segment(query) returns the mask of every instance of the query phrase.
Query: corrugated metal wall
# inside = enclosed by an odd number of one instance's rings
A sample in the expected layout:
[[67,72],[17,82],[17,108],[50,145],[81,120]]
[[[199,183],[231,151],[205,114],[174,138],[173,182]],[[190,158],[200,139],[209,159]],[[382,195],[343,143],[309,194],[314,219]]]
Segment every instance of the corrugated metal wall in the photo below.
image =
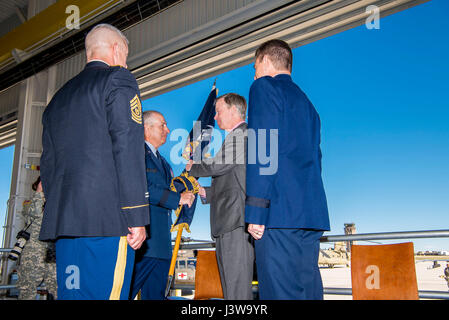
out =
[[[214,0],[186,0],[163,11],[123,32],[130,42],[129,47],[129,67],[132,69],[138,66],[132,63],[135,57],[141,53],[150,51],[155,52],[154,57],[158,57],[167,53],[157,50],[163,44],[171,41],[176,42],[177,38],[183,35],[190,35],[195,36],[195,30],[204,25],[250,4],[262,0],[236,0],[232,1]],[[58,64],[57,69],[56,88],[59,88],[66,82],[81,71],[86,63],[84,51]]]
[[[176,42],[176,38],[183,35],[190,35],[195,36],[195,30],[204,25],[250,4],[262,0],[236,0],[232,1],[214,0],[185,0],[150,18],[143,22],[128,29],[124,32],[130,42],[129,51],[130,68],[137,67],[132,65],[133,58],[142,52],[155,51],[164,43],[172,41]],[[84,51],[57,64],[56,81],[56,89],[58,89],[69,80],[81,71],[86,63],[85,53]],[[162,55],[164,52],[157,51],[156,55]]]
[[20,83],[19,83],[0,93],[0,117],[1,117],[13,111],[17,110],[18,106],[20,90]]
[[241,8],[258,0],[236,0],[232,1],[214,0],[185,0],[139,24],[128,30],[125,33],[130,42],[130,56],[149,49],[158,47],[162,43],[166,42],[186,33],[192,33],[193,37],[195,29]]
[[[364,20],[366,4],[375,4],[381,6],[384,14],[390,14],[429,0],[405,0],[400,2],[393,0],[366,0],[362,1],[352,0],[305,0],[299,1],[279,0],[184,0],[126,30],[125,33],[130,42],[128,65],[138,79],[143,98],[159,94],[172,89],[176,86],[183,86],[207,76],[206,71],[215,72],[224,72],[234,67],[249,63],[256,44],[273,34],[285,39],[296,45],[302,45],[358,25]],[[84,51],[57,65],[55,89],[59,88],[71,78],[81,71],[85,63]],[[15,103],[3,103],[3,101],[17,101],[17,87],[13,87],[0,94],[0,115],[17,110]],[[213,61],[206,66],[201,60],[220,54],[226,59],[227,66],[219,68],[223,61]],[[237,48],[249,51],[225,57],[222,52]],[[192,68],[191,74],[186,76],[182,70]],[[156,88],[149,91],[145,86]],[[252,41],[252,46],[243,46]],[[239,34],[234,35],[236,28]],[[187,59],[191,61],[184,63]]]
[[83,51],[61,62],[56,65],[56,90],[62,87],[65,83],[76,75],[85,67],[86,61],[85,51]]
[[[383,15],[391,14],[429,0],[332,0],[305,0],[299,1],[281,0],[185,0],[124,31],[130,42],[129,65],[138,79],[142,91],[160,81],[160,89],[145,93],[147,96],[160,94],[164,90],[172,90],[174,85],[182,86],[199,80],[201,76],[210,76],[211,72],[223,72],[240,64],[249,63],[255,49],[260,42],[273,36],[289,41],[296,46],[308,43],[362,24],[366,18],[365,5],[372,4],[381,6]],[[47,103],[56,90],[82,70],[85,64],[84,51],[0,93],[0,116],[18,110],[17,138],[11,188],[11,198],[13,202],[9,209],[5,239],[7,248],[13,246],[17,232],[23,225],[18,214],[22,209],[21,201],[30,195],[30,184],[39,172],[26,169],[25,164],[39,164],[42,132],[41,117]],[[29,12],[35,13],[41,10],[53,0],[30,0]],[[4,267],[3,280],[9,274]]]
[[[124,32],[130,41],[130,69],[138,65],[132,65],[133,58],[141,53],[151,51],[154,58],[160,57],[167,53],[162,50],[158,50],[163,44],[172,43],[178,44],[181,48],[185,43],[177,43],[177,38],[182,37],[185,39],[196,39],[198,36],[198,29],[207,24],[255,2],[265,2],[268,0],[232,0],[228,1],[218,0],[185,0],[169,8],[130,28]],[[84,51],[57,64],[55,90],[59,89],[64,84],[82,70],[85,64],[86,60]],[[20,91],[21,85],[18,84],[0,93],[0,117],[6,114],[18,111],[18,105],[20,97]],[[41,5],[39,1],[32,1],[34,10],[38,12],[45,8],[49,4]],[[201,37],[207,36],[207,34],[201,34]],[[173,46],[170,46],[170,50],[173,50]]]
[[0,21],[1,19],[0,28],[0,37],[1,37],[11,31],[15,28],[21,24],[21,19],[15,10],[19,10],[24,15],[26,15],[28,2],[27,0],[3,0],[1,2]]

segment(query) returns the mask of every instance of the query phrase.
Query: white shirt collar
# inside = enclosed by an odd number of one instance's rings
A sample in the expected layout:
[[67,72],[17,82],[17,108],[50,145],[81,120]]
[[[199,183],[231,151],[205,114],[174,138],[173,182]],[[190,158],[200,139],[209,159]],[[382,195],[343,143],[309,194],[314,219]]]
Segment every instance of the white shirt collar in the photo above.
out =
[[150,149],[157,158],[157,150],[152,144],[147,141],[145,141],[145,142]]

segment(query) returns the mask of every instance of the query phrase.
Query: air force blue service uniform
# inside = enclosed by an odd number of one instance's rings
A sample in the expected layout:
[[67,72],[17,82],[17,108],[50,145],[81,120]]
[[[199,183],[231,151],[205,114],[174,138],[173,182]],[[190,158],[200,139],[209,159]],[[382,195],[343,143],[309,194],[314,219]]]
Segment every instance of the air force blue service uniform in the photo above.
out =
[[116,299],[128,297],[135,251],[127,244],[126,236],[129,232],[128,228],[149,225],[149,209],[143,152],[144,134],[138,86],[135,79],[127,69],[120,67],[110,67],[102,61],[94,61],[87,64],[83,71],[64,85],[55,95],[43,114],[43,151],[40,164],[43,187],[46,198],[46,206],[39,240],[57,240],[58,299]]
[[147,179],[149,196],[151,223],[147,230],[148,238],[136,253],[136,258],[130,298],[133,299],[141,289],[141,300],[161,300],[165,298],[165,291],[172,254],[171,237],[170,229],[172,222],[171,215],[171,211],[177,208],[180,200],[180,194],[170,190],[170,185],[173,175],[170,165],[159,153],[154,147],[146,142],[145,149],[146,175]]
[[[258,133],[261,128],[266,130],[266,151],[270,151],[270,143],[275,143],[274,139],[270,139],[270,129],[278,129],[278,166],[275,174],[265,175],[260,173],[260,169],[269,166],[261,163],[259,158],[247,165],[245,221],[254,224],[265,225],[265,231],[261,239],[255,242],[257,272],[261,299],[322,299],[322,283],[318,267],[319,239],[323,232],[330,229],[326,197],[321,176],[320,123],[319,115],[305,94],[292,80],[290,75],[281,74],[274,77],[262,77],[253,82],[250,90],[248,114],[248,127]],[[259,139],[258,144],[264,141]]]

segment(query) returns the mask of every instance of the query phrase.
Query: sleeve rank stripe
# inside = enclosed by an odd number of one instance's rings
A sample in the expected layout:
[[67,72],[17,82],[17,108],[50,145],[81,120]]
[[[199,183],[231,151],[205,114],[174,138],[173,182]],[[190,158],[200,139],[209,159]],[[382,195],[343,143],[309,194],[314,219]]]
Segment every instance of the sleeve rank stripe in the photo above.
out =
[[120,208],[124,210],[127,209],[132,209],[144,207],[149,206],[149,204],[145,204],[143,205],[134,206],[124,207]]

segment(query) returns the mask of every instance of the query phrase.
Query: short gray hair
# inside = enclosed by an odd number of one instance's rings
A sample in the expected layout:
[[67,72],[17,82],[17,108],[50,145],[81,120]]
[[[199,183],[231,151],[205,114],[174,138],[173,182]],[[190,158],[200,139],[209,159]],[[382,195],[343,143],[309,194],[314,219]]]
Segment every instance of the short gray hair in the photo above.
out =
[[227,93],[217,98],[216,101],[220,100],[218,99],[223,99],[226,104],[227,104],[229,109],[233,104],[235,106],[241,117],[244,121],[246,119],[246,115],[247,105],[245,98],[235,93]]
[[[86,36],[85,41],[85,48],[87,52],[89,50],[96,46],[99,40],[94,38],[96,38],[95,35],[99,30],[106,29],[115,33],[116,33],[128,46],[129,42],[125,35],[117,28],[109,24],[103,23],[95,26],[90,30]],[[107,39],[103,40],[102,38],[101,42],[107,42]],[[94,43],[90,42],[94,41]]]
[[144,124],[151,125],[154,123],[154,115],[157,114],[163,117],[162,113],[159,112],[155,110],[148,110],[143,112],[143,120]]

